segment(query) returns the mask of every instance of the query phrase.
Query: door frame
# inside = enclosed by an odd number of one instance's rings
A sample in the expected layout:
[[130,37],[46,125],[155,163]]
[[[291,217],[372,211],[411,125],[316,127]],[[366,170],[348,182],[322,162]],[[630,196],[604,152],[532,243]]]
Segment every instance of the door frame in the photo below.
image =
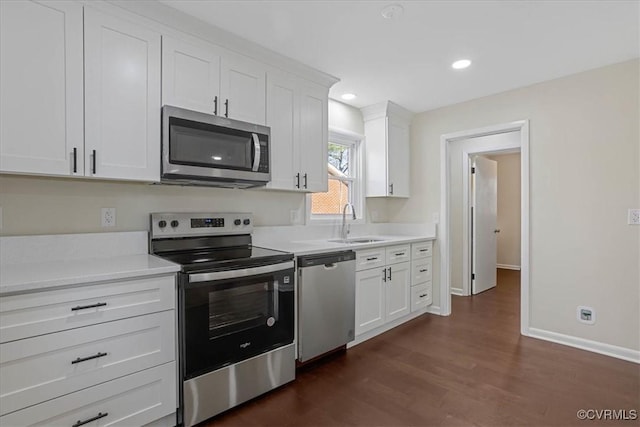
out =
[[[450,143],[470,138],[492,135],[516,131],[520,131],[521,177],[521,335],[529,336],[529,294],[530,274],[529,267],[530,255],[529,248],[530,244],[529,225],[530,214],[529,205],[529,120],[523,120],[441,135],[440,151],[441,155],[440,164],[441,184],[439,242],[440,252],[440,315],[451,315],[451,275],[450,208],[450,167],[449,163]],[[500,147],[489,151],[500,151]]]

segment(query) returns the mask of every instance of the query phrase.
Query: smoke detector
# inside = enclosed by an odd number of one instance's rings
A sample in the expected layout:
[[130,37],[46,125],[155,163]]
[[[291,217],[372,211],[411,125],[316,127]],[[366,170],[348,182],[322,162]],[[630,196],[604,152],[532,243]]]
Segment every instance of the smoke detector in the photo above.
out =
[[381,13],[382,17],[389,20],[398,18],[403,14],[404,10],[404,8],[399,4],[390,4],[381,9]]

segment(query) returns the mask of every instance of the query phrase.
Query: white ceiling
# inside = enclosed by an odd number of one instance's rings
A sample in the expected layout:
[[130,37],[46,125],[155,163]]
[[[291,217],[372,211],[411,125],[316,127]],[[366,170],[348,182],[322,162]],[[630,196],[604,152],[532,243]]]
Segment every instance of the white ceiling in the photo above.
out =
[[[597,1],[387,1],[226,1],[162,0],[165,4],[341,79],[331,90],[330,97],[337,99],[345,92],[353,92],[359,97],[346,103],[360,107],[390,99],[416,113],[630,59],[640,57],[640,1]],[[393,3],[402,4],[405,13],[398,19],[386,20],[379,13],[384,6]],[[461,57],[470,59],[474,62],[467,70],[452,70],[450,64]]]

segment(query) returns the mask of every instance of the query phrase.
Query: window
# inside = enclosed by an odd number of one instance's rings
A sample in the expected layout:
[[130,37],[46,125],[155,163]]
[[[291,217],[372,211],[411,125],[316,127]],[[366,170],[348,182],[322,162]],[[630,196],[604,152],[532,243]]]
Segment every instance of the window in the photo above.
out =
[[329,134],[327,167],[328,179],[328,192],[314,193],[310,196],[310,216],[311,220],[334,219],[341,214],[346,203],[351,203],[354,207],[358,218],[363,218],[362,181],[360,151],[361,136],[331,130]]

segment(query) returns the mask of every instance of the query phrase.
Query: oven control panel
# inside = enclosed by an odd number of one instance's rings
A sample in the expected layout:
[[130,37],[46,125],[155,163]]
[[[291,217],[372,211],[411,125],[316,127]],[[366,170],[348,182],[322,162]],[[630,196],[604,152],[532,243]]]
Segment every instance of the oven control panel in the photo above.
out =
[[150,226],[152,238],[175,237],[224,235],[243,234],[251,233],[253,226],[253,217],[251,213],[152,213]]

